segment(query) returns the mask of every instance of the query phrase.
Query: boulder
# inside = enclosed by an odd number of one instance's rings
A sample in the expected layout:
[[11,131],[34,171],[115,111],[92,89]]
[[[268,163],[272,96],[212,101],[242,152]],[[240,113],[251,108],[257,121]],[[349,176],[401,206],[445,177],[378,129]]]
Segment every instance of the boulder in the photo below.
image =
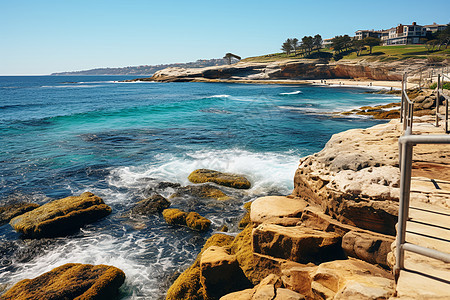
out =
[[289,289],[283,288],[278,288],[276,291],[276,295],[274,299],[275,300],[305,300],[306,298],[304,295],[300,294]]
[[320,231],[300,226],[291,227],[287,227],[271,224],[262,224],[255,228],[252,233],[253,243],[253,251],[261,254],[289,260],[302,263],[327,261],[331,259],[335,259],[344,257],[341,247],[341,237],[336,233]]
[[211,221],[195,212],[189,212],[186,218],[186,225],[190,228],[194,230],[201,231],[206,231],[210,228],[211,222]]
[[252,283],[254,285],[258,284],[263,279],[270,274],[281,274],[280,266],[283,260],[255,253],[254,253],[252,245],[252,226],[248,225],[243,231],[238,234],[230,245],[232,254],[236,255],[238,261],[241,268],[246,276]]
[[308,297],[309,299],[314,298],[314,294],[312,288],[312,278],[318,267],[313,264],[304,265],[288,261],[281,266],[282,274],[281,279],[283,283],[284,287],[288,288],[299,293]]
[[269,223],[290,226],[296,225],[300,220],[303,210],[309,205],[306,201],[299,199],[281,196],[268,196],[259,198],[252,202],[251,206],[250,219],[254,224]]
[[15,203],[6,205],[4,206],[0,206],[0,226],[7,223],[13,218],[19,215],[23,214],[36,208],[40,206],[39,205],[34,203],[18,202],[20,203]]
[[208,239],[205,243],[201,251],[197,257],[194,263],[181,274],[175,281],[168,290],[166,297],[166,300],[172,300],[185,299],[200,300],[207,299],[206,293],[200,283],[200,260],[204,251],[212,246],[224,246],[228,245],[233,241],[233,237],[228,235],[220,234],[215,234]]
[[125,277],[124,272],[114,266],[79,264],[69,263],[56,268],[33,279],[26,279],[17,283],[0,297],[1,300],[31,299],[94,299],[113,299],[117,296],[119,287],[124,283]]
[[343,236],[342,241],[342,247],[346,255],[360,259],[373,264],[378,264],[386,268],[389,268],[387,257],[389,252],[391,252],[391,246],[394,241],[394,238],[390,236],[366,232],[350,231]]
[[312,280],[314,284],[312,286],[313,292],[320,295],[320,291],[332,292],[337,299],[387,299],[393,294],[394,288],[394,282],[392,274],[380,268],[359,260],[352,259],[346,260],[338,260],[321,264],[314,273]]
[[165,209],[163,212],[163,216],[166,222],[170,225],[186,226],[186,221],[187,213],[178,209]]
[[170,206],[170,202],[165,198],[159,194],[155,194],[148,198],[138,202],[135,207],[134,206],[131,212],[133,213],[131,214],[148,215],[157,213],[162,212],[162,211]]
[[228,250],[222,247],[216,246],[212,246],[203,252],[200,261],[200,281],[205,291],[210,297],[219,298],[224,295],[233,292],[252,287],[252,285],[245,276],[239,265],[235,255],[230,255]]
[[199,231],[204,231],[208,230],[211,224],[211,221],[195,212],[191,212],[187,213],[178,209],[165,209],[163,212],[163,216],[166,222],[171,225],[180,226],[186,226],[194,230]]
[[254,290],[252,289],[248,289],[231,293],[230,293],[220,298],[220,300],[251,300],[253,296],[254,292]]
[[228,294],[219,299],[222,300],[274,300],[276,299],[281,300],[301,300],[306,298],[303,295],[283,287],[283,283],[278,275],[270,274],[265,278],[256,286],[252,289],[248,289]]
[[204,169],[197,169],[188,176],[189,180],[194,183],[201,183],[212,182],[224,186],[240,189],[248,189],[252,186],[248,179],[241,175],[220,172],[212,170]]
[[10,225],[17,231],[30,238],[51,237],[65,235],[81,227],[86,224],[91,223],[108,215],[111,213],[111,208],[103,202],[101,198],[89,192],[85,192],[79,196],[72,196],[50,202],[24,214],[17,216],[10,221]]
[[339,260],[323,263],[318,266],[310,265],[302,265],[289,262],[282,265],[283,276],[281,278],[285,287],[304,295],[309,298],[334,299],[387,299],[392,295],[394,282],[392,274],[383,269],[357,259],[350,258],[346,260]]
[[173,198],[188,196],[200,198],[210,198],[220,200],[222,201],[232,199],[223,192],[223,191],[209,184],[203,184],[201,185],[192,185],[178,188],[175,193],[170,196],[171,200]]

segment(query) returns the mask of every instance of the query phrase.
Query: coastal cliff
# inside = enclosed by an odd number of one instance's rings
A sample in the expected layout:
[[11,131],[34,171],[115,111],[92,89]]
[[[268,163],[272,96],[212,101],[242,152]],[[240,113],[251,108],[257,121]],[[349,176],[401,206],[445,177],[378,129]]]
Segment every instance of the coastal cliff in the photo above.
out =
[[394,81],[398,81],[402,79],[403,72],[413,70],[417,70],[422,67],[426,66],[426,59],[407,59],[402,61],[388,62],[361,60],[342,60],[335,62],[330,62],[320,59],[292,59],[272,62],[250,62],[242,61],[232,65],[208,67],[195,69],[189,68],[181,68],[173,67],[164,69],[157,72],[150,78],[142,78],[137,80],[149,81],[168,82],[212,81],[242,81],[263,82],[273,80],[294,80],[327,79],[339,78],[346,79],[360,79]]

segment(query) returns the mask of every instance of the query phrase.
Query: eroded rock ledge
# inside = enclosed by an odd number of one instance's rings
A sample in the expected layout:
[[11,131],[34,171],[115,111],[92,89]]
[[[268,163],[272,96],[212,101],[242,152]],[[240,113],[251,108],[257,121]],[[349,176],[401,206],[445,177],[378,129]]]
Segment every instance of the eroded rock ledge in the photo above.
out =
[[417,70],[426,65],[426,60],[417,59],[391,62],[376,62],[364,60],[343,60],[331,63],[320,59],[292,59],[265,63],[247,62],[243,61],[232,65],[208,67],[204,68],[185,68],[171,67],[158,71],[150,78],[141,78],[136,80],[150,81],[169,82],[210,81],[247,81],[252,82],[278,80],[295,80],[318,79],[345,78],[356,78],[373,80],[398,81],[402,79],[403,72],[408,71]]

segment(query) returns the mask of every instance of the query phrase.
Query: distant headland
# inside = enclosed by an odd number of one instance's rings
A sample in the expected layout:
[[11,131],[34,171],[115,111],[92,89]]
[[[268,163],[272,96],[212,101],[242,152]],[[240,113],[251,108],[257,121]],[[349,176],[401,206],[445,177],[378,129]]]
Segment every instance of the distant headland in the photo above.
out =
[[224,65],[228,63],[228,60],[224,58],[215,58],[211,59],[200,59],[194,62],[168,64],[152,65],[130,66],[126,67],[114,68],[99,68],[87,70],[53,73],[49,75],[56,76],[79,75],[128,75],[145,76],[149,76],[160,70],[171,67],[194,68],[199,68]]

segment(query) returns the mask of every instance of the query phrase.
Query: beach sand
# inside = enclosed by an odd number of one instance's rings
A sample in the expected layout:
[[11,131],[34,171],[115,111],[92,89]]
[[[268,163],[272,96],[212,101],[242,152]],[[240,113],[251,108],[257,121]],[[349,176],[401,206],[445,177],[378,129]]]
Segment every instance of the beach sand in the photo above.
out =
[[[402,81],[383,81],[367,80],[345,79],[317,79],[313,80],[302,80],[311,84],[320,85],[331,85],[335,86],[337,85],[355,87],[369,87],[401,89]],[[414,88],[418,84],[408,83],[408,88]]]

